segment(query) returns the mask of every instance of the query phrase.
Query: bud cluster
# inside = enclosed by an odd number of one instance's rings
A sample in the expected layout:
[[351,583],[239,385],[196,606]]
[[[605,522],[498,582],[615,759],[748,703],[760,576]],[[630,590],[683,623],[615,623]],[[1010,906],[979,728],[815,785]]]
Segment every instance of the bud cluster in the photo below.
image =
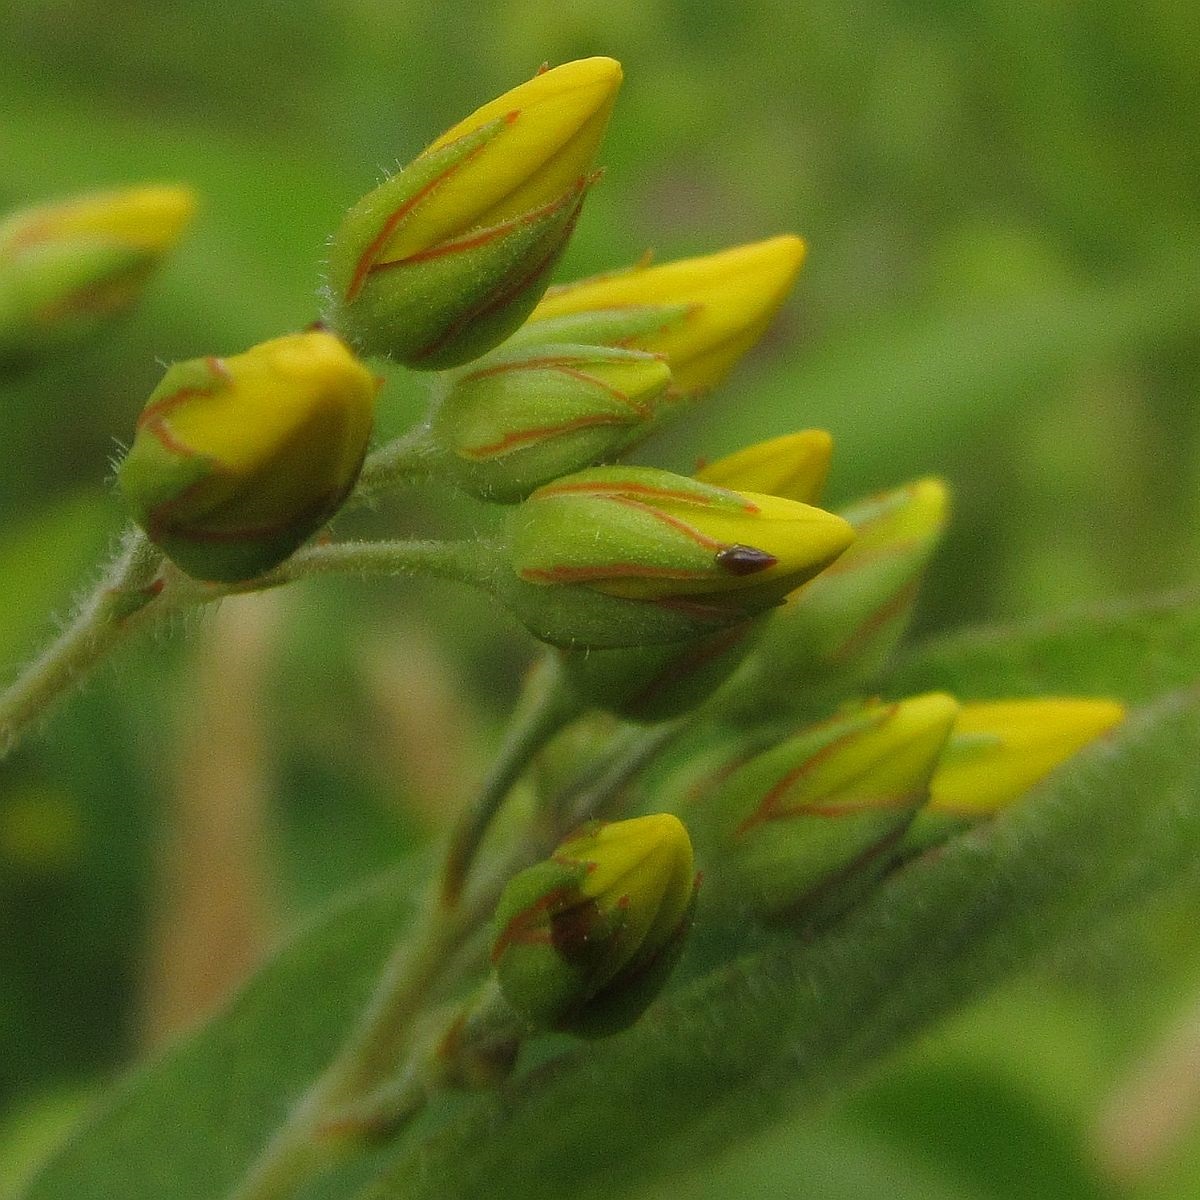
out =
[[712,885],[724,901],[768,919],[813,924],[835,917],[890,868],[1001,812],[1081,749],[1111,730],[1125,716],[1123,706],[1106,699],[1048,699],[961,704],[945,693],[931,693],[891,703],[872,701],[831,719],[803,728],[736,767],[702,803],[691,820],[702,836]]
[[[1119,703],[1080,699],[962,702],[941,690],[888,702],[874,698],[945,525],[950,491],[940,479],[924,478],[830,512],[818,506],[834,447],[822,429],[776,436],[683,474],[620,462],[625,454],[721,382],[758,340],[786,297],[806,254],[800,238],[784,235],[686,260],[635,267],[547,288],[579,214],[622,76],[613,59],[592,58],[544,71],[462,120],[352,207],[329,244],[327,324],[264,341],[239,354],[195,358],[170,367],[144,407],[118,478],[135,521],[180,570],[201,581],[250,586],[320,531],[356,488],[372,436],[379,379],[365,361],[373,356],[437,375],[422,424],[372,457],[372,470],[414,446],[420,473],[494,507],[497,542],[459,542],[483,564],[474,573],[548,649],[554,696],[513,740],[527,767],[557,715],[601,708],[637,723],[692,716],[719,753],[688,800],[657,802],[685,813],[692,832],[671,812],[587,824],[506,884],[495,917],[490,990],[508,1006],[498,1024],[463,1018],[441,1049],[464,1079],[502,1074],[517,1051],[510,1023],[595,1037],[627,1027],[650,1003],[677,959],[698,903],[692,838],[710,881],[700,908],[792,924],[832,921],[887,872],[1001,811],[1124,716]],[[0,227],[0,358],[13,331],[59,333],[88,314],[121,307],[191,214],[190,193],[144,189],[21,214]],[[503,764],[455,863],[466,862],[516,774]],[[537,814],[561,837],[569,807]],[[456,903],[462,879],[442,891]]]

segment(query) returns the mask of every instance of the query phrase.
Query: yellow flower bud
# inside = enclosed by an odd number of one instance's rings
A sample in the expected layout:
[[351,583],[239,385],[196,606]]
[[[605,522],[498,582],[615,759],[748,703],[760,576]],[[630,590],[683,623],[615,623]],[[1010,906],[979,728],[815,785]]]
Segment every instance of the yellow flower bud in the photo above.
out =
[[80,196],[18,211],[0,222],[0,357],[35,357],[49,348],[90,334],[136,302],[151,272],[174,245],[195,214],[196,196],[188,187],[147,186]]
[[1109,731],[1125,717],[1125,707],[1110,699],[1043,698],[963,704],[931,783],[929,802],[920,812],[905,838],[905,853],[911,853],[941,841],[953,833],[988,818],[1015,801],[1074,754]]
[[690,922],[695,890],[692,848],[687,831],[676,816],[657,814],[611,823],[593,823],[559,845],[552,857],[519,874],[508,884],[498,906],[492,959],[501,989],[514,1010],[535,1025],[591,1037],[613,1033],[631,1024],[654,998],[673,965]]
[[699,481],[734,490],[761,493],[809,504],[816,503],[823,489],[831,461],[833,442],[831,435],[823,430],[811,429],[781,436],[751,445],[705,465],[693,476]]
[[378,381],[332,333],[311,331],[267,341],[237,356],[191,360],[171,367],[139,416],[135,441],[119,470],[119,482],[136,518],[153,541],[186,572],[200,579],[231,582],[250,578],[278,564],[326,522],[355,484],[371,432]]
[[706,804],[708,827],[711,831],[713,886],[767,916],[826,917],[838,912],[890,863],[896,844],[916,812],[928,800],[930,780],[959,709],[955,700],[944,693],[931,693],[888,704],[876,703],[803,730],[735,770]]
[[755,344],[786,297],[803,262],[806,244],[794,235],[784,235],[705,256],[653,266],[646,264],[549,289],[519,337],[540,340],[565,340],[595,343],[614,342],[668,356],[676,392],[686,395],[716,387],[743,354]]
[[[763,621],[753,619],[696,638],[660,645],[605,649],[560,650],[560,658],[570,684],[581,699],[634,721],[651,722],[669,719],[698,706],[722,685],[752,648]],[[807,430],[752,445],[698,469],[695,480],[731,490],[763,493],[803,503],[815,502],[827,473],[832,450],[832,438],[823,430]]]
[[812,717],[828,711],[847,695],[865,688],[877,677],[907,627],[925,569],[941,537],[950,503],[944,482],[929,477],[867,499],[844,509],[841,514],[854,529],[855,539],[848,552],[810,584],[790,594],[767,623],[760,643],[722,698],[730,714],[746,720],[757,720],[765,699],[783,712]]
[[482,107],[434,142],[408,166],[363,198],[348,214],[331,245],[330,274],[335,326],[365,352],[390,355],[412,367],[437,369],[469,361],[497,345],[523,321],[540,297],[551,269],[571,232],[621,80],[621,67],[612,59],[596,56],[543,72]]
[[623,646],[680,640],[737,623],[778,603],[785,594],[829,565],[850,543],[854,535],[848,523],[820,509],[772,496],[735,492],[650,468],[597,468],[568,476],[533,493],[511,516],[509,530],[513,566],[520,584],[507,598],[519,615],[542,639],[565,646]]

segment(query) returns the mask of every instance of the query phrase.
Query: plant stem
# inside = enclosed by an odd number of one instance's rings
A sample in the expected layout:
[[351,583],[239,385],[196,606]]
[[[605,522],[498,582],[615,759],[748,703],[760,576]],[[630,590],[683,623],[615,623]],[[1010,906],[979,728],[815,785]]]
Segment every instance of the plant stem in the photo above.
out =
[[538,752],[557,733],[586,710],[586,706],[571,692],[564,679],[556,657],[549,656],[536,664],[529,677],[500,749],[478,793],[460,815],[452,833],[443,868],[440,899],[443,906],[452,907],[458,902],[469,871],[489,825],[512,788]]
[[163,562],[162,556],[140,531],[131,529],[124,535],[119,553],[107,567],[96,587],[80,606],[60,635],[34,660],[0,696],[0,760],[13,750],[26,732],[49,710],[53,703],[83,678],[110,648],[164,607],[162,581],[156,578]]
[[[345,1133],[354,1131],[354,1122],[339,1119],[386,1098],[391,1107],[390,1118],[382,1127],[394,1129],[421,1111],[429,1090],[407,1050],[414,1026],[435,987],[446,989],[480,966],[481,935],[510,876],[548,851],[568,828],[601,810],[682,726],[683,721],[647,730],[631,730],[591,783],[574,788],[554,810],[560,815],[552,830],[530,830],[452,908],[431,902],[423,909],[423,922],[392,954],[358,1022],[325,1071],[301,1099],[275,1138],[265,1148],[228,1200],[290,1200],[302,1184],[328,1166],[346,1149]],[[369,1122],[358,1131],[371,1132]]]
[[388,540],[381,541],[337,542],[310,546],[298,551],[279,567],[246,583],[229,586],[224,592],[256,591],[319,575],[335,574],[364,576],[424,574],[471,584],[489,590],[498,566],[498,548],[488,543],[470,541]]
[[432,438],[428,424],[422,424],[400,437],[383,445],[369,455],[363,465],[352,499],[357,502],[369,503],[395,483],[424,479],[436,473],[439,448]]
[[87,676],[109,650],[151,621],[172,612],[217,601],[227,595],[259,591],[311,576],[333,574],[386,575],[425,573],[489,588],[499,566],[497,548],[486,543],[421,541],[350,542],[306,547],[269,573],[241,583],[221,584],[199,582],[165,566],[163,556],[138,529],[128,530],[118,554],[62,633],[0,695],[0,759],[4,758],[59,698]]

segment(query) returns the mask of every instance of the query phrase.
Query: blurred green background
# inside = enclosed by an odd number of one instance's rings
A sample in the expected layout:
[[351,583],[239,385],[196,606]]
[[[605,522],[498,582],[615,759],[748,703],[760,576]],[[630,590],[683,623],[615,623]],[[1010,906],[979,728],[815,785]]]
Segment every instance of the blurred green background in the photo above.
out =
[[[947,476],[957,496],[956,524],[924,593],[919,632],[1195,583],[1200,509],[1200,138],[1200,8],[1189,0],[906,0],[860,5],[772,0],[518,0],[419,6],[379,0],[7,0],[0,53],[0,209],[95,186],[150,180],[192,182],[205,198],[196,229],[113,339],[5,383],[0,410],[0,666],[13,669],[53,628],[121,523],[109,465],[166,360],[239,350],[315,318],[324,241],[349,203],[448,124],[548,62],[604,52],[622,60],[627,79],[602,159],[607,167],[561,270],[564,278],[631,261],[648,248],[665,259],[794,229],[811,248],[796,294],[764,344],[721,391],[645,454],[677,469],[767,435],[820,424],[836,435],[833,503],[928,472]],[[483,766],[531,648],[505,616],[446,586],[322,584],[238,605],[124,654],[0,771],[0,1181],[12,1180],[115,1069],[198,1017],[281,931],[325,898],[431,836]],[[839,1108],[798,1118],[672,1190],[679,1197],[1194,1197],[1200,1189],[1200,962],[1195,903],[1179,896],[1117,929],[1099,922],[1096,942],[971,1011],[892,1062]],[[474,519],[469,510],[420,492],[375,516],[377,526],[411,531]],[[383,428],[401,430],[419,409],[420,389],[397,377],[384,392]]]

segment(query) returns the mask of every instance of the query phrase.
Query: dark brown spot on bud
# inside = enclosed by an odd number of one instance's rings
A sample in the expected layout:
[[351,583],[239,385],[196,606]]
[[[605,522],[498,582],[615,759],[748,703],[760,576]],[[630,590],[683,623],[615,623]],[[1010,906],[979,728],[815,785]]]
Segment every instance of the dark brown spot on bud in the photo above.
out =
[[581,968],[592,961],[604,950],[604,938],[596,936],[602,932],[602,919],[598,905],[591,899],[587,899],[554,914],[550,920],[551,943],[560,956],[569,963]]
[[746,576],[765,570],[777,563],[777,558],[763,550],[743,544],[733,544],[715,554],[715,561],[722,569],[735,576]]

